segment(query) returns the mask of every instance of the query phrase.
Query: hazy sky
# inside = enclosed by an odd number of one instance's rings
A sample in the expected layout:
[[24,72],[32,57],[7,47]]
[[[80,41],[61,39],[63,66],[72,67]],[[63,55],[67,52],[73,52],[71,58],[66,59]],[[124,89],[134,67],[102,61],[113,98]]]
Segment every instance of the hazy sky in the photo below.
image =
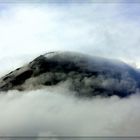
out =
[[[69,1],[45,2],[40,3],[32,2],[16,2],[6,3],[0,2],[0,51],[1,53],[0,58],[0,62],[4,60],[11,61],[15,61],[21,65],[24,61],[22,60],[28,61],[33,58],[39,55],[48,51],[57,50],[68,50],[82,52],[94,55],[120,59],[129,63],[140,66],[140,57],[139,53],[140,45],[140,30],[139,26],[140,20],[140,3],[131,3],[124,1],[101,2],[97,3],[97,1],[92,2],[88,1],[82,3],[82,1],[73,2]],[[7,66],[4,67],[10,67],[9,65]]]

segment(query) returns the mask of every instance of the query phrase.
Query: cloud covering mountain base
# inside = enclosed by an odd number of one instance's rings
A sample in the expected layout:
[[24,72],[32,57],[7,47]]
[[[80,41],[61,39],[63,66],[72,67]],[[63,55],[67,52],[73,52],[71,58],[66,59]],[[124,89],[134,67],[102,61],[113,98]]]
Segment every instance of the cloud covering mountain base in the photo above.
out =
[[[140,109],[140,96],[136,94],[128,98],[121,99],[116,96],[113,96],[109,98],[102,98],[98,97],[91,99],[78,99],[71,95],[70,91],[67,91],[67,89],[61,88],[61,89],[56,87],[48,90],[45,89],[27,92],[10,91],[6,94],[0,94],[0,108],[1,112],[0,119],[0,135],[5,136],[51,136],[139,136],[140,124],[139,125],[140,112],[139,107]],[[67,92],[69,94],[64,94]]]

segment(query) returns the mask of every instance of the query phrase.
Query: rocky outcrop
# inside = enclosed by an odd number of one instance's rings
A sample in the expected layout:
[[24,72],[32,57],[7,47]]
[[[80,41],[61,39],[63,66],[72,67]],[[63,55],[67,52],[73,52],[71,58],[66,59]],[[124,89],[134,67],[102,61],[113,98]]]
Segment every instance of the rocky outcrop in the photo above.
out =
[[61,83],[68,82],[68,88],[73,91],[75,91],[77,96],[86,97],[90,97],[99,95],[102,96],[108,96],[117,95],[121,97],[125,97],[134,93],[138,91],[140,86],[140,74],[138,71],[124,63],[119,61],[106,59],[97,57],[93,57],[71,52],[51,52],[40,56],[35,59],[27,65],[17,69],[11,72],[5,76],[0,79],[0,91],[6,91],[15,89],[18,90],[30,90],[52,86],[57,85]]

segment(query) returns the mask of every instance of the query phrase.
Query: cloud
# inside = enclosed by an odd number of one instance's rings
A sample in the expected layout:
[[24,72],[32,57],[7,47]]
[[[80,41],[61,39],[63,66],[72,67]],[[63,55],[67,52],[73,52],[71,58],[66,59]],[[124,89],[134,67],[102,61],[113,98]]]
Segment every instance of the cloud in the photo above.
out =
[[[119,10],[120,5],[112,4],[102,4],[78,5],[55,5],[21,4],[14,4],[12,5],[7,5],[8,9],[1,10],[0,25],[0,75],[6,74],[7,72],[28,62],[38,55],[47,52],[45,51],[62,50],[66,50],[82,52],[89,54],[113,58],[117,58],[126,61],[131,61],[139,65],[139,40],[140,36],[138,20],[131,20],[124,17],[125,9]],[[137,94],[125,99],[120,99],[116,96],[109,98],[94,98],[90,100],[77,99],[72,96],[74,93],[66,88],[67,84],[63,86],[55,87],[53,88],[26,92],[10,91],[6,94],[0,94],[0,135],[27,135],[44,136],[49,135],[62,136],[71,135],[80,136],[84,135],[93,136],[139,136],[140,125],[139,124],[140,113],[139,108],[140,108],[139,97]],[[111,79],[108,81],[104,81],[103,85],[110,85],[114,86],[115,82]],[[90,81],[85,80],[85,84]]]
[[0,108],[1,112],[0,119],[0,135],[6,136],[8,135],[21,136],[139,136],[140,125],[139,124],[140,111],[139,110],[140,105],[139,101],[140,99],[139,95],[134,95],[129,98],[123,99],[119,99],[118,97],[104,98],[95,98],[87,100],[80,99],[72,97],[70,91],[66,91],[69,93],[65,95],[66,89],[59,90],[54,88],[49,90],[45,89],[46,90],[38,90],[24,93],[26,92],[11,91],[7,94],[0,94]]
[[[60,5],[54,4],[50,5],[32,4],[19,4],[7,5],[5,9],[1,11],[0,28],[0,43],[1,59],[4,58],[9,57],[9,59],[14,56],[19,56],[21,57],[27,55],[33,58],[44,52],[56,50],[64,50],[77,51],[95,55],[121,59],[129,62],[131,59],[132,63],[134,62],[139,63],[139,40],[140,36],[139,31],[139,21],[131,17],[136,16],[139,11],[135,10],[134,15],[130,8],[128,8],[127,4],[124,6],[120,4],[100,4],[96,3],[94,4],[72,5]],[[130,16],[132,12],[132,16],[128,18],[126,18],[129,13]],[[139,9],[138,5],[136,9]]]

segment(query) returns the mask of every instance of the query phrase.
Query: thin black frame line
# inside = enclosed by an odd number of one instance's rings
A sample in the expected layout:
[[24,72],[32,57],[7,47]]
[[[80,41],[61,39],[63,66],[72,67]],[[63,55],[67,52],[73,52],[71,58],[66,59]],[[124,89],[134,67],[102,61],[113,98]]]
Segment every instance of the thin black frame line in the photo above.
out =
[[132,138],[140,138],[140,136],[0,136],[0,138],[119,138],[123,139]]

